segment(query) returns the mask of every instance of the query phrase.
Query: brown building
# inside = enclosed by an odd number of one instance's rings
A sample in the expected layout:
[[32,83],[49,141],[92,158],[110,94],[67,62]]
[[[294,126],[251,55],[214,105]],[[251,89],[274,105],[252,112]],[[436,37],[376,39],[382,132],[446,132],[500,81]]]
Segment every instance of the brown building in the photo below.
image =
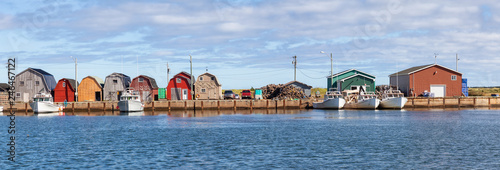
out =
[[79,102],[84,101],[102,101],[102,97],[103,91],[104,82],[101,78],[94,76],[88,76],[83,79],[82,80],[78,87],[78,100]]
[[144,75],[141,75],[133,79],[130,85],[133,89],[135,91],[139,92],[139,93],[141,97],[141,101],[146,101],[150,102],[154,100],[157,101],[158,99],[158,87],[156,82],[155,79]]
[[201,75],[199,75],[197,80],[195,84],[195,92],[197,99],[216,100],[218,100],[223,99],[222,92],[221,84],[220,83],[215,75],[209,73],[205,73]]
[[413,96],[413,97],[422,95],[425,92],[430,92],[431,97],[462,96],[462,73],[456,71],[440,65],[436,64],[431,64],[427,65],[419,66],[407,69],[390,75],[390,86],[397,86],[407,96]]

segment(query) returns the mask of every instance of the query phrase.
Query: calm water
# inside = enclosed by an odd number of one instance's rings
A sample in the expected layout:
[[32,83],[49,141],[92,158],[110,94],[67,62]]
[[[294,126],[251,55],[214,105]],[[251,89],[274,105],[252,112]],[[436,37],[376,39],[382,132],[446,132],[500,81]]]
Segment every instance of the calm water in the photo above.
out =
[[[412,111],[333,111],[311,110],[309,111],[287,111],[278,114],[267,111],[258,111],[254,114],[223,113],[216,112],[192,113],[144,113],[131,115],[113,116],[117,113],[90,113],[66,114],[66,116],[17,116],[16,164],[6,161],[7,155],[3,151],[0,169],[15,168],[43,168],[86,168],[98,169],[133,168],[220,169],[257,169],[282,168],[315,169],[321,168],[384,169],[427,169],[431,168],[500,169],[500,110]],[[6,151],[8,117],[0,116],[0,133],[2,150]]]

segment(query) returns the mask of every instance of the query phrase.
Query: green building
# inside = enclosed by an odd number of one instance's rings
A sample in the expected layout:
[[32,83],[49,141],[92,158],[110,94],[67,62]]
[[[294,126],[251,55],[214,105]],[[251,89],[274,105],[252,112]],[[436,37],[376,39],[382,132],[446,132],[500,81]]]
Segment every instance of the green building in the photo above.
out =
[[[374,92],[376,87],[375,86],[375,76],[355,69],[350,69],[327,77],[327,85],[328,89],[332,89],[332,88],[339,91],[350,90],[358,90],[362,87],[367,90],[365,91],[370,91]],[[340,89],[337,89],[337,88],[339,84]]]

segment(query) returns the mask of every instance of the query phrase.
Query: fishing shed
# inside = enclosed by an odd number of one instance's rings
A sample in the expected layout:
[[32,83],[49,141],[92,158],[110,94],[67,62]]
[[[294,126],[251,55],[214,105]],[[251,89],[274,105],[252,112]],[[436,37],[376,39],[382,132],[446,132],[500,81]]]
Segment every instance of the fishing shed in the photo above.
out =
[[118,101],[121,95],[126,91],[129,86],[131,81],[130,77],[124,74],[120,73],[112,73],[105,78],[105,80],[103,92],[103,96],[105,101]]
[[41,69],[29,68],[16,75],[15,92],[16,90],[15,99],[16,101],[20,101],[27,102],[32,99],[38,93],[52,94],[52,92],[56,86],[56,82],[53,75]]
[[310,86],[304,83],[297,81],[293,81],[286,83],[285,86],[292,86],[303,90],[303,91],[306,96],[310,96],[311,94],[311,92],[312,86]]
[[193,78],[193,83],[195,83],[194,77],[190,74],[186,72],[180,72],[170,79],[168,85],[166,89],[167,95],[167,99],[170,100],[192,100],[191,87],[191,81]]
[[218,100],[223,99],[221,86],[222,86],[215,75],[209,73],[205,73],[201,75],[199,75],[197,80],[195,84],[195,92],[197,99]]
[[141,100],[142,101],[156,101],[159,99],[158,94],[158,87],[156,82],[155,79],[144,75],[140,75],[140,76],[134,78],[131,83],[130,86],[135,91],[139,92]]
[[104,81],[100,78],[96,76],[88,76],[84,78],[83,78],[78,87],[78,100],[79,102],[86,101],[102,101],[103,89],[104,85]]
[[59,80],[54,90],[54,102],[66,102],[64,101],[70,102],[74,102],[75,100],[75,96],[76,88],[74,87],[77,87],[76,83],[77,82],[73,79],[64,78]]
[[350,90],[358,90],[362,88],[368,91],[374,92],[375,90],[375,76],[355,69],[350,69],[327,77],[327,85],[328,89],[332,89],[332,88],[339,91]]
[[417,96],[421,95],[425,92],[429,92],[431,94],[427,97],[435,97],[458,96],[462,96],[462,73],[456,71],[440,65],[436,64],[430,64],[426,65],[418,66],[406,69],[390,75],[390,86],[396,86],[407,96]]

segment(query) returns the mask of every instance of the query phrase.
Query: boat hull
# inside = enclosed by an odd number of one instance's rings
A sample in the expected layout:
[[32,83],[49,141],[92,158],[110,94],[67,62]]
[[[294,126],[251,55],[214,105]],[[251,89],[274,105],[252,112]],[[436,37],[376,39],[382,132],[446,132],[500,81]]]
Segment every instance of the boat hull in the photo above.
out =
[[32,107],[33,112],[38,113],[47,113],[58,112],[63,110],[63,108],[62,106],[54,105],[53,103],[41,102],[31,102],[30,105],[31,109]]
[[314,102],[313,104],[313,108],[318,109],[342,109],[344,106],[346,102],[343,98],[335,98],[333,99],[329,99],[322,102]]
[[124,101],[119,101],[118,104],[119,110],[123,112],[130,112],[143,111],[144,109],[143,105],[140,101],[130,100],[126,100]]
[[387,109],[402,109],[407,102],[409,100],[405,97],[397,97],[393,98],[389,98],[385,99],[380,102],[380,108]]
[[355,103],[350,103],[345,105],[345,108],[352,109],[376,109],[380,104],[380,100],[375,98],[371,98],[373,99],[370,99],[359,101]]

